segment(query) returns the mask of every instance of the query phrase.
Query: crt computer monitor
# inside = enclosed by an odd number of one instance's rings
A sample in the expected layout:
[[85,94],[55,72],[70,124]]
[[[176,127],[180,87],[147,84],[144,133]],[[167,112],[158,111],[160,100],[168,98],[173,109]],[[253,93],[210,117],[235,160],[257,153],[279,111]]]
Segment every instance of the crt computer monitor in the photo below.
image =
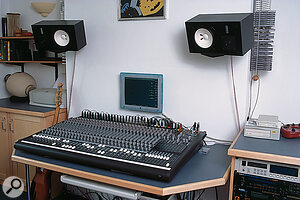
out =
[[122,109],[135,110],[149,112],[153,112],[162,113],[163,105],[163,74],[154,74],[134,73],[130,73],[120,72],[120,106]]

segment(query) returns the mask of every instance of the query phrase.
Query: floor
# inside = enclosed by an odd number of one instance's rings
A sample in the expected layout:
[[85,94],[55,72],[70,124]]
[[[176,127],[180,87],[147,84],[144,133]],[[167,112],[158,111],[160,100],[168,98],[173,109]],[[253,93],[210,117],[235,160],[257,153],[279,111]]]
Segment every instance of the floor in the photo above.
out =
[[[12,199],[8,197],[4,194],[2,189],[2,185],[0,185],[1,186],[0,193],[0,199],[3,200],[12,200]],[[14,198],[14,200],[27,200],[27,197],[25,192],[23,192],[23,194],[17,198]]]
[[[75,195],[74,195],[67,193],[63,193],[62,195],[54,199],[55,200],[83,200],[85,199],[79,196]],[[2,187],[2,185],[0,185],[0,200],[12,200],[13,199],[11,198],[7,197],[3,192]],[[23,192],[22,195],[17,198],[14,198],[13,200],[27,200],[27,193],[25,192]]]

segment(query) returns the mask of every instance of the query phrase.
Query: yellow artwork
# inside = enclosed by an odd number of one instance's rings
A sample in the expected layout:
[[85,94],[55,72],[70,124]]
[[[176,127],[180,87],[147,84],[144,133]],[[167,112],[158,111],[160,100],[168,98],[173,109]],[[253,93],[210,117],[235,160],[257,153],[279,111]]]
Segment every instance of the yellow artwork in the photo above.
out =
[[164,5],[164,1],[162,0],[140,0],[140,4],[139,7],[141,11],[143,16],[146,16],[157,13],[160,9],[162,9]]
[[165,1],[167,0],[120,0],[120,14],[119,19],[121,20],[134,19],[147,19],[164,18],[165,14]]

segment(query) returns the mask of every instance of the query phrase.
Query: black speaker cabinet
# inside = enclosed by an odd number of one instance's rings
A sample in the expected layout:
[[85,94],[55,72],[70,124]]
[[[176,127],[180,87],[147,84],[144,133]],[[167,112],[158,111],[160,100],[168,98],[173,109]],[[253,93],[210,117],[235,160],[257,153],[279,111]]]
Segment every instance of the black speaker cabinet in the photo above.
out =
[[67,51],[77,51],[86,45],[86,40],[83,20],[45,20],[39,22],[32,25],[32,29],[34,37],[36,48],[40,51],[44,51],[46,50],[54,52],[59,53]]
[[234,13],[230,14],[202,14],[198,15],[191,19],[185,22],[188,42],[189,48],[190,53],[200,53],[207,56],[212,57],[227,55],[232,55],[241,56],[245,54],[248,50],[252,48],[254,41],[253,14],[251,13]]

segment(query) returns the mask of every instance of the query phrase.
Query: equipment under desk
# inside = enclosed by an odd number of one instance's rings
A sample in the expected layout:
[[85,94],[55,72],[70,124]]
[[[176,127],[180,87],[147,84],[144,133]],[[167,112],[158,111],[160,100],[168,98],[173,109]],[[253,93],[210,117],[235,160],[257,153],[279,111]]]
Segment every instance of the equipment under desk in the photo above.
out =
[[19,150],[16,150],[12,157],[13,161],[48,169],[62,173],[100,182],[122,187],[163,196],[173,194],[212,187],[224,185],[227,181],[229,177],[230,158],[227,154],[228,146],[218,144],[210,147],[209,153],[205,154],[198,152],[180,169],[171,182],[167,183],[129,175],[111,171],[95,168],[63,161],[30,154]]
[[[259,139],[255,138],[245,137],[242,130],[239,134],[234,142],[228,150],[228,155],[232,156],[231,173],[230,186],[229,199],[238,199],[243,200],[245,197],[233,197],[234,183],[234,178],[242,176],[243,181],[247,181],[250,177],[254,181],[253,184],[255,184],[257,188],[265,188],[262,190],[258,189],[255,191],[256,195],[264,196],[265,197],[270,195],[266,193],[268,190],[272,190],[272,199],[276,197],[280,199],[284,196],[288,196],[292,199],[300,199],[300,182],[299,178],[300,174],[300,153],[299,149],[300,143],[300,139],[288,139],[281,137],[279,141]],[[247,197],[253,191],[252,186],[245,186],[249,191],[244,193]],[[264,186],[257,184],[258,179],[264,179]],[[277,189],[277,186],[283,187],[280,185],[285,185],[285,189]],[[271,187],[269,183],[273,184]],[[266,192],[260,192],[264,190]]]

